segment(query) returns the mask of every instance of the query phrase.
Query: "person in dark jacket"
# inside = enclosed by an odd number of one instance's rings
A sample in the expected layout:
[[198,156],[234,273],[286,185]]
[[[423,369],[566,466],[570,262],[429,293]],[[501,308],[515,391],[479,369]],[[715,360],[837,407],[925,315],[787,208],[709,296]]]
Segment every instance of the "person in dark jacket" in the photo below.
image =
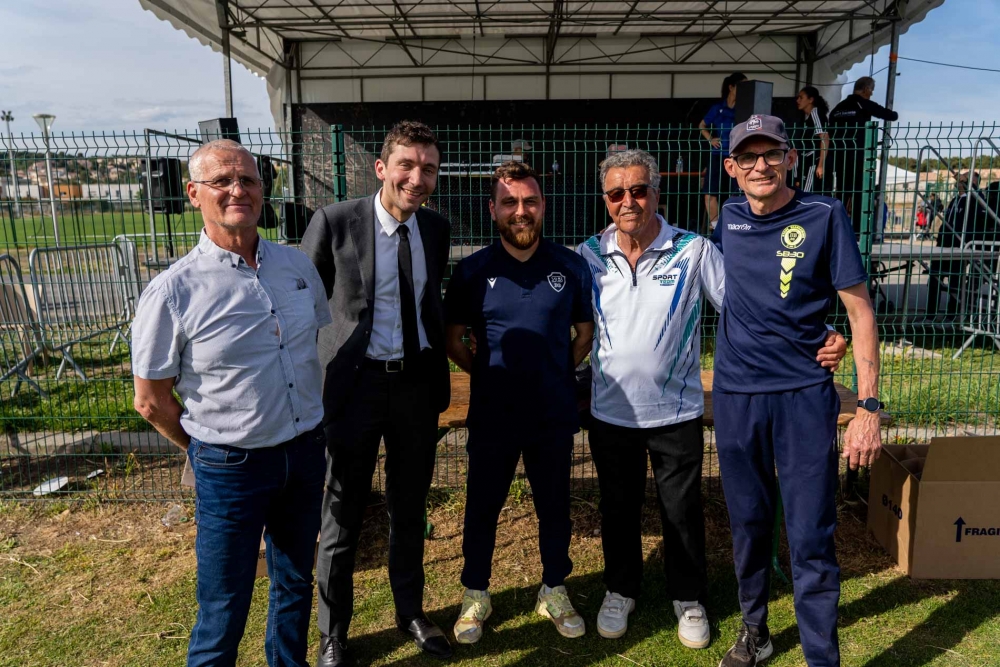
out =
[[861,199],[863,186],[864,166],[865,124],[875,118],[894,122],[899,118],[897,113],[870,100],[875,90],[875,80],[869,77],[862,77],[855,83],[854,92],[834,107],[829,116],[834,147],[834,169],[836,173],[836,196],[843,201],[849,212],[855,234],[860,235],[862,214]]
[[806,86],[800,90],[796,98],[796,108],[804,114],[804,123],[798,129],[797,135],[800,153],[800,162],[796,166],[798,186],[804,191],[828,195],[832,190],[833,177],[828,168],[828,153],[830,138],[827,126],[830,107],[814,86]]
[[[935,240],[936,247],[950,248],[962,246],[966,211],[970,201],[969,192],[970,181],[974,190],[978,190],[979,182],[979,173],[962,172],[957,179],[957,192],[944,211],[943,220]],[[962,261],[947,259],[930,262],[928,283],[928,313],[938,314],[941,294],[947,292],[946,314],[954,317],[958,311],[957,284],[962,268]]]

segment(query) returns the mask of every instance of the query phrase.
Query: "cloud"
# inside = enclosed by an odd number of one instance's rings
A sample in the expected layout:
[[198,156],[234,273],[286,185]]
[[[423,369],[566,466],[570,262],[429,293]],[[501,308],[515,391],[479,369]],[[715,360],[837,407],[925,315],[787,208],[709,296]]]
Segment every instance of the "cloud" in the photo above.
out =
[[33,65],[17,65],[13,66],[0,66],[0,77],[17,77],[29,75],[40,71],[40,67]]

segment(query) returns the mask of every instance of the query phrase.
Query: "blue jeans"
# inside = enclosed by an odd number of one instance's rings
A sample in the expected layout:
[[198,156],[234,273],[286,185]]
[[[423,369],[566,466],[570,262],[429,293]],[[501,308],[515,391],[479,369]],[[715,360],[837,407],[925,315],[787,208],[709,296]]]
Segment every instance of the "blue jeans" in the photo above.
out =
[[262,530],[267,547],[267,566],[270,579],[269,602],[265,644],[267,662],[270,667],[306,667],[307,635],[312,604],[314,552],[318,537],[325,470],[325,435],[319,427],[285,443],[268,448],[250,449],[206,443],[192,438],[187,452],[196,480],[197,619],[190,635],[187,667],[228,667],[234,665],[250,608]]

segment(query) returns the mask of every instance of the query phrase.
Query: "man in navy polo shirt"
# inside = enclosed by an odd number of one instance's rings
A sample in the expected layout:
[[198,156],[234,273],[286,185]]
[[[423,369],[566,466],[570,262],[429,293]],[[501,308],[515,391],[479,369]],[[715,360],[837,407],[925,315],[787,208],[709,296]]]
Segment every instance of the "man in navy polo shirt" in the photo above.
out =
[[[481,638],[483,623],[492,611],[488,590],[499,515],[508,494],[519,458],[523,459],[538,519],[543,584],[538,594],[536,612],[552,620],[561,635],[571,638],[583,636],[586,625],[571,603],[563,583],[573,568],[568,554],[570,542],[570,479],[573,436],[579,428],[574,386],[574,369],[590,351],[594,327],[590,296],[590,272],[585,260],[574,252],[541,237],[545,203],[535,171],[522,162],[506,162],[492,175],[490,209],[501,239],[459,262],[451,278],[445,300],[447,349],[450,358],[471,376],[470,408],[467,421],[469,461],[463,543],[464,566],[461,580],[466,589],[454,631],[458,643],[474,643]],[[469,327],[478,344],[475,353],[462,341]]]
[[809,667],[827,667],[840,665],[837,629],[839,574],[834,545],[836,518],[835,496],[838,468],[835,452],[836,425],[840,402],[830,373],[815,363],[815,351],[826,336],[825,321],[838,296],[846,308],[851,327],[860,398],[867,400],[847,429],[843,454],[852,469],[871,464],[880,451],[878,384],[879,359],[877,329],[865,282],[867,277],[848,216],[838,200],[789,188],[785,177],[797,158],[780,119],[772,116],[754,116],[732,129],[726,168],[746,195],[723,205],[715,236],[723,248],[727,288],[718,331],[713,394],[717,449],[734,542],[734,559],[744,626],[736,642],[720,663],[720,667],[752,667],[773,653],[766,623],[775,499],[780,482],[793,573],[795,610],[804,656]]

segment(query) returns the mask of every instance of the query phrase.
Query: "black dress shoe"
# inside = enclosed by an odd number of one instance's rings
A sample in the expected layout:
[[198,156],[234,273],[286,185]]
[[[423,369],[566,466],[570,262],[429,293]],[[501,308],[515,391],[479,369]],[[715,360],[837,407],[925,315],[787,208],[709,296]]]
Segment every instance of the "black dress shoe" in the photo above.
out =
[[337,638],[321,634],[321,640],[319,654],[317,662],[317,667],[348,667],[353,664],[346,649],[346,645]]
[[418,648],[431,656],[444,659],[452,657],[452,648],[444,632],[422,613],[416,616],[404,618],[397,614],[396,622],[399,629],[413,638]]

